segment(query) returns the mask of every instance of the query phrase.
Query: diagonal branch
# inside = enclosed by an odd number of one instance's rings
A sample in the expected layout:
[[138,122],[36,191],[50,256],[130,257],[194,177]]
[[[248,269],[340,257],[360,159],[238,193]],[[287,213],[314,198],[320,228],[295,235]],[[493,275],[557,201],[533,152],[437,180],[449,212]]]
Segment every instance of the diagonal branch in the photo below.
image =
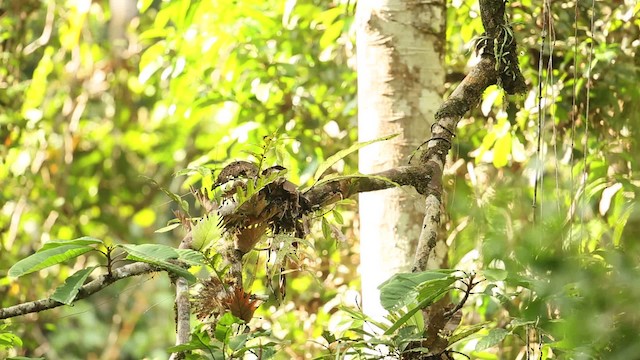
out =
[[[82,286],[79,291],[74,301],[83,299],[99,291],[116,282],[125,278],[142,275],[163,270],[147,263],[137,262],[131,264],[125,265],[112,271],[111,275],[107,274],[101,275],[94,280]],[[35,301],[24,303],[6,308],[0,309],[0,319],[6,319],[27,314],[52,309],[66,304],[48,298]]]
[[360,192],[367,192],[381,190],[394,187],[398,185],[406,185],[414,187],[420,193],[425,194],[427,186],[430,180],[430,176],[423,167],[417,166],[402,166],[374,174],[355,177],[343,177],[313,187],[302,195],[308,199],[311,208],[322,207],[343,199],[348,198]]
[[428,141],[427,148],[420,156],[420,163],[423,167],[435,169],[426,196],[426,211],[415,257],[413,271],[425,271],[428,267],[429,259],[435,256],[434,252],[437,242],[437,236],[440,223],[442,203],[442,175],[447,155],[450,149],[457,125],[464,114],[478,104],[485,89],[492,84],[500,83],[508,94],[515,94],[525,90],[526,86],[518,65],[516,54],[516,41],[512,38],[510,25],[505,21],[505,0],[480,0],[480,10],[483,23],[486,33],[492,41],[508,45],[502,54],[496,54],[491,51],[487,51],[482,54],[480,62],[476,65],[442,105],[434,117],[436,121],[432,129],[432,141]]
[[[512,30],[505,20],[505,0],[480,0],[480,10],[487,37],[485,48],[480,61],[470,72],[442,105],[435,115],[435,122],[432,128],[432,139],[426,143],[426,148],[420,156],[420,166],[432,169],[432,178],[427,187],[425,216],[414,260],[413,272],[424,271],[441,263],[441,257],[446,257],[446,251],[437,251],[442,205],[442,176],[447,154],[450,149],[457,125],[464,114],[478,104],[485,89],[489,86],[497,83],[501,85],[508,94],[523,92],[526,86],[518,65],[515,39],[512,36]],[[449,300],[444,298],[425,311],[425,335],[429,342],[427,346],[430,353],[429,359],[441,358],[449,346],[448,341],[440,335],[445,329],[448,320],[457,309],[450,309]],[[501,46],[488,46],[492,42]]]

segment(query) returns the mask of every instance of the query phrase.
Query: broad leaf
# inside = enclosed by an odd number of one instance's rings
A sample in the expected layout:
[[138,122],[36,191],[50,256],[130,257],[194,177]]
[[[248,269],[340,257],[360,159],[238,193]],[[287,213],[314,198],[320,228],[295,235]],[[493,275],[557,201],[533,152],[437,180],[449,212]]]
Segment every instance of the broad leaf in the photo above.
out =
[[319,180],[326,171],[327,170],[341,159],[365,146],[378,142],[388,140],[395,137],[400,134],[394,134],[386,136],[380,138],[364,142],[359,142],[353,145],[346,149],[341,150],[328,158],[322,163],[319,166],[313,178],[314,183],[319,181]]
[[482,271],[482,272],[487,280],[494,281],[503,281],[507,278],[508,274],[509,273],[505,270],[501,269],[486,269]]
[[490,330],[488,334],[484,338],[480,339],[476,345],[475,350],[480,351],[487,349],[496,345],[502,341],[509,333],[507,330],[500,328],[497,328]]
[[156,230],[155,229],[155,233],[161,233],[168,232],[182,225],[179,223],[173,223]]
[[49,241],[44,244],[42,248],[37,251],[39,252],[53,248],[62,246],[71,245],[80,245],[84,246],[95,245],[102,245],[105,243],[101,240],[93,237],[84,236],[76,239],[70,240],[59,240]]
[[384,335],[390,335],[392,334],[413,317],[415,313],[427,307],[448,291],[448,286],[447,288],[443,288],[438,292],[432,293],[427,297],[423,298],[417,305],[413,307],[390,327],[385,331]]
[[4,330],[4,326],[3,328],[0,328],[0,349],[5,348],[5,349],[9,349],[15,347],[21,347],[23,344],[22,340],[16,335],[8,331]]
[[506,166],[509,160],[509,156],[511,153],[511,149],[512,139],[511,135],[508,131],[505,135],[497,139],[493,147],[493,164],[496,168],[500,168]]
[[449,345],[451,345],[458,341],[459,341],[468,337],[487,327],[488,322],[483,322],[481,323],[472,325],[458,330],[448,338]]
[[146,258],[150,260],[162,261],[170,259],[177,259],[179,256],[178,252],[172,247],[160,244],[152,244],[130,245],[124,245],[117,245],[123,248],[131,255],[142,259]]
[[214,330],[215,338],[216,339],[226,344],[232,333],[232,324],[239,324],[244,321],[236,317],[229,312],[225,312],[220,318],[217,322]]
[[441,290],[447,290],[452,283],[460,278],[451,274],[456,270],[442,270],[438,271],[428,271],[416,273],[397,273],[377,287],[380,289],[380,298],[381,304],[386,310],[391,311],[413,303],[419,297],[423,299],[430,296],[431,293],[435,293]]
[[197,251],[189,249],[176,249],[178,255],[178,259],[182,260],[192,266],[199,266],[206,265],[205,258],[203,254]]
[[82,286],[88,277],[97,267],[97,266],[87,268],[83,269],[75,273],[65,280],[65,283],[58,287],[56,289],[54,293],[50,298],[64,304],[69,305],[73,302],[77,295],[81,286]]
[[449,290],[451,285],[461,278],[454,276],[450,276],[445,278],[426,281],[419,285],[418,289],[418,293],[417,300],[420,301],[425,298],[429,298],[433,296],[433,294],[440,294]]
[[321,226],[323,237],[328,240],[334,240],[332,234],[329,223],[328,222],[325,217],[322,217]]
[[244,347],[247,342],[249,334],[240,334],[240,335],[230,338],[228,342],[228,345],[231,350],[235,352],[240,350]]
[[[389,324],[377,321],[365,314],[360,309],[356,309],[341,305],[339,305],[338,309],[347,313],[350,317],[356,321],[369,323],[383,330],[389,328]],[[362,330],[362,333],[367,336],[374,337],[374,334]],[[361,329],[353,328],[353,327],[349,330],[357,332]]]
[[15,278],[61,263],[93,250],[95,249],[91,246],[77,245],[63,245],[39,251],[28,257],[19,261],[10,268],[7,276]]
[[193,242],[192,243],[193,249],[200,250],[207,247],[213,242],[218,241],[222,236],[222,228],[218,225],[220,222],[218,215],[210,214],[209,216],[204,218],[198,222],[195,226],[192,231]]
[[195,282],[196,280],[195,276],[182,267],[168,261],[166,260],[179,259],[179,254],[177,250],[169,246],[158,244],[142,244],[140,245],[118,245],[125,249],[128,253],[127,259],[149,263],[160,267],[176,274],[186,279],[190,282]]
[[180,352],[184,351],[203,350],[210,350],[211,345],[212,346],[216,348],[221,348],[214,344],[208,345],[201,342],[196,342],[192,341],[191,343],[185,344],[170,347],[166,350],[172,353]]

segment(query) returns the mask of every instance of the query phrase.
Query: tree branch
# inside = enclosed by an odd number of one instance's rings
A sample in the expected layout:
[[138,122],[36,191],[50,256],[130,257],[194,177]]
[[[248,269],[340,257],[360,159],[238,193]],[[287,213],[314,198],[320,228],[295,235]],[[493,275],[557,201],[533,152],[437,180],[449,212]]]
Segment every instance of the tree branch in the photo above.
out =
[[[188,343],[190,339],[191,332],[190,319],[191,313],[189,293],[189,286],[188,282],[185,278],[179,277],[175,279],[176,292],[175,307],[176,331],[176,339],[175,344],[176,346]],[[192,232],[190,230],[182,240],[179,246],[180,249],[191,249],[193,240]],[[170,360],[175,360],[184,359],[186,354],[182,352],[171,353]]]
[[360,177],[348,177],[336,179],[311,188],[303,194],[309,201],[311,208],[322,207],[343,199],[348,198],[360,192],[367,192],[381,190],[394,187],[398,185],[406,185],[414,187],[420,194],[425,194],[430,179],[430,175],[423,167],[417,166],[403,166]]
[[[112,271],[112,275],[106,274],[101,275],[94,280],[82,286],[74,300],[74,302],[85,298],[99,291],[116,282],[125,278],[141,275],[161,270],[149,264],[140,262],[127,264]],[[31,313],[43,311],[65,305],[66,304],[48,298],[17,305],[6,308],[0,309],[0,319],[6,319]]]
[[481,17],[487,34],[491,40],[495,39],[500,44],[509,44],[507,48],[503,49],[506,58],[499,60],[507,64],[497,63],[498,54],[488,51],[484,52],[479,63],[475,66],[438,110],[435,116],[436,121],[432,129],[432,141],[427,141],[427,149],[420,155],[420,162],[421,166],[432,169],[433,176],[427,188],[426,209],[413,268],[414,272],[427,270],[430,259],[436,260],[434,250],[436,246],[438,230],[440,223],[442,203],[442,175],[447,155],[450,149],[457,125],[464,114],[478,104],[485,89],[491,85],[500,82],[508,94],[512,94],[524,91],[526,87],[518,65],[515,38],[506,39],[511,33],[505,29],[510,29],[510,25],[505,22],[505,2],[501,0],[480,0]]
[[[412,270],[416,272],[438,267],[448,252],[436,250],[442,209],[442,176],[447,155],[450,149],[457,125],[464,114],[479,103],[483,92],[488,86],[499,83],[508,94],[523,92],[526,88],[524,80],[519,68],[515,41],[510,25],[505,22],[505,0],[480,0],[480,10],[486,37],[480,61],[470,72],[442,105],[435,115],[435,122],[432,128],[432,136],[419,158],[421,166],[432,171],[431,180],[427,187],[425,215]],[[448,299],[444,298],[425,310],[425,321],[428,325],[424,331],[428,342],[421,344],[430,350],[431,358],[439,358],[449,345],[447,341],[439,335],[445,330],[447,322],[464,303],[467,298],[468,292],[461,302],[452,310]],[[473,284],[472,277],[469,284]]]

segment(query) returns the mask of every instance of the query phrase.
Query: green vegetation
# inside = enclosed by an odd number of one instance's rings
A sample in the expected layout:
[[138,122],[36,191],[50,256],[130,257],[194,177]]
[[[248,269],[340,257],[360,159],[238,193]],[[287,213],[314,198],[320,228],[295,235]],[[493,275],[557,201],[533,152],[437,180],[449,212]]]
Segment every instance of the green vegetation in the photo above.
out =
[[[332,176],[357,174],[356,157],[347,153],[357,150],[354,2],[343,1],[138,1],[140,13],[129,25],[127,40],[110,38],[108,1],[69,1],[9,0],[0,6],[0,106],[0,308],[49,297],[71,305],[11,319],[0,324],[0,357],[19,355],[52,359],[166,358],[171,351],[197,350],[195,357],[239,357],[250,352],[280,359],[364,355],[379,344],[395,355],[424,350],[414,346],[425,326],[420,309],[447,295],[464,304],[460,326],[447,335],[450,348],[476,359],[540,358],[545,359],[633,359],[639,351],[640,247],[639,171],[640,90],[635,84],[640,75],[640,5],[629,1],[588,3],[515,1],[507,5],[528,94],[506,98],[499,87],[488,88],[480,106],[460,122],[445,179],[447,218],[443,230],[450,242],[450,271],[400,274],[381,285],[384,307],[390,311],[388,319],[370,319],[358,310],[358,243],[354,200],[344,199],[312,214],[310,234],[304,241],[288,233],[259,245],[280,247],[247,253],[243,280],[248,292],[232,294],[237,303],[212,326],[198,316],[191,343],[172,348],[175,338],[173,279],[178,275],[211,288],[225,285],[212,279],[228,270],[217,242],[223,230],[190,188],[211,190],[222,168],[235,160],[255,160],[260,170],[281,164],[287,171],[257,176],[234,196],[247,203],[273,183],[286,189],[283,178],[305,189]],[[451,91],[467,72],[475,41],[483,32],[477,1],[461,0],[447,4],[447,76]],[[149,266],[142,276],[127,278],[75,303],[81,286],[122,266],[125,260],[140,261]],[[178,249],[186,221],[200,219],[193,240],[198,251]],[[263,297],[255,314],[249,293]],[[241,319],[248,308],[254,316],[247,326]],[[206,291],[197,306],[207,306]],[[221,192],[207,195],[220,201]]]

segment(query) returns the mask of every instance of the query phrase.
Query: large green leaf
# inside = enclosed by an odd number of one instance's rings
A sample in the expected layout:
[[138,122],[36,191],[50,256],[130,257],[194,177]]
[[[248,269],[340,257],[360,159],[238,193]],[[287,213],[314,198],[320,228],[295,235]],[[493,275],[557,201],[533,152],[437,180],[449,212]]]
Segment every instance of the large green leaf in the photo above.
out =
[[498,269],[492,268],[494,269],[486,269],[482,271],[483,276],[484,275],[487,280],[492,281],[504,281],[507,277],[509,275],[507,271],[503,269]]
[[464,327],[458,330],[448,338],[449,345],[466,338],[470,336],[487,327],[488,322],[481,322],[483,323],[476,324],[469,326]]
[[144,244],[138,245],[124,244],[119,246],[126,250],[131,256],[135,256],[142,259],[147,259],[155,261],[164,261],[170,259],[177,259],[179,255],[175,248],[166,245],[158,244]]
[[417,298],[422,299],[429,297],[434,293],[438,293],[443,290],[447,291],[447,288],[460,277],[452,275],[456,270],[436,270],[416,273],[400,273],[394,275],[379,286],[381,304],[387,311],[392,311],[415,302]]
[[105,243],[101,240],[96,238],[86,236],[75,239],[71,240],[59,240],[49,241],[44,244],[42,248],[37,251],[39,252],[53,248],[62,246],[71,245],[80,245],[84,246],[95,245],[102,245]]
[[9,349],[15,347],[21,347],[23,344],[22,339],[4,328],[8,327],[4,325],[0,325],[0,349],[4,348]]
[[156,244],[143,244],[139,245],[118,245],[125,249],[128,253],[127,259],[144,262],[155,265],[178,275],[186,279],[190,282],[195,282],[196,280],[195,276],[182,267],[168,261],[168,260],[177,259],[180,257],[180,253],[175,249],[166,245]]
[[65,304],[70,305],[74,300],[78,293],[80,288],[84,283],[87,278],[98,266],[93,266],[81,270],[75,273],[66,279],[64,284],[63,284],[57,288],[51,298],[52,299]]
[[418,304],[412,307],[399,319],[390,327],[385,331],[384,335],[391,335],[414,316],[417,312],[427,307],[448,291],[448,287],[442,288],[438,291],[429,293],[426,297],[422,298]]
[[222,229],[219,225],[220,221],[218,216],[214,214],[209,215],[198,222],[195,226],[192,231],[193,242],[192,243],[192,247],[197,250],[200,250],[205,248],[222,237]]
[[417,300],[420,301],[423,299],[432,297],[434,293],[441,294],[444,290],[444,292],[448,291],[453,283],[460,279],[460,277],[452,276],[443,278],[426,281],[419,285],[417,290],[418,292]]
[[206,265],[206,261],[204,255],[200,252],[194,250],[188,249],[175,249],[180,257],[177,258],[193,266],[199,266]]
[[346,149],[339,151],[325,160],[324,162],[320,164],[313,177],[314,183],[318,182],[324,173],[332,166],[340,160],[363,147],[377,142],[384,141],[391,139],[399,135],[400,134],[391,134],[383,137],[368,141],[364,142],[359,142],[352,145]]
[[62,245],[59,246],[39,251],[32,255],[18,262],[11,267],[8,272],[8,276],[15,278],[46,268],[53,265],[61,263],[93,250],[95,249],[91,246],[77,245]]
[[496,168],[500,168],[506,166],[509,160],[509,156],[511,153],[512,137],[510,132],[507,133],[497,139],[493,147],[493,164]]
[[168,225],[154,231],[156,233],[163,233],[168,232],[182,225],[180,224],[182,223],[176,222],[174,223],[168,224]]
[[497,328],[490,330],[488,334],[484,338],[480,339],[476,345],[475,350],[480,351],[487,349],[496,345],[502,341],[509,333],[507,330],[500,328]]

